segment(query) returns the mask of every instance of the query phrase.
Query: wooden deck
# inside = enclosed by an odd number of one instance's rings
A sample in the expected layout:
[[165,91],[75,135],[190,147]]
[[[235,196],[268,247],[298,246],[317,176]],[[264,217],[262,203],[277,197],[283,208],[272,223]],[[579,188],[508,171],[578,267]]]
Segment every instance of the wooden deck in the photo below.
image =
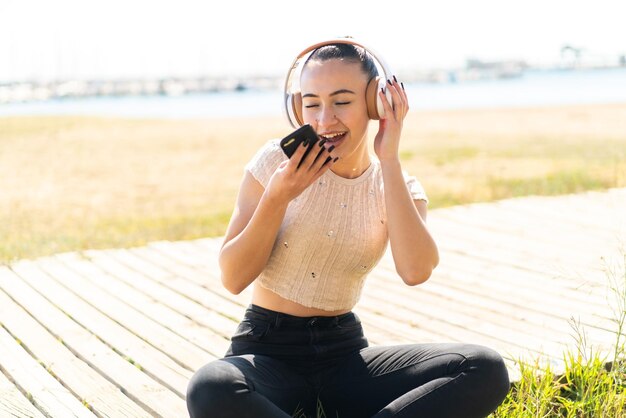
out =
[[[180,242],[158,242],[139,248],[68,253],[0,267],[0,416],[28,417],[187,417],[184,396],[187,382],[195,369],[225,353],[229,338],[249,301],[250,291],[234,297],[220,286],[216,256],[221,240],[212,239]],[[605,265],[621,268],[621,281],[625,283],[623,241],[626,237],[626,188],[605,192],[549,198],[533,197],[430,211],[428,222],[440,248],[441,262],[430,281],[418,287],[406,287],[395,274],[389,253],[369,277],[363,296],[356,309],[372,345],[415,342],[460,341],[484,344],[499,350],[506,358],[514,378],[516,374],[515,358],[533,358],[542,353],[558,368],[564,348],[576,344],[569,318],[575,318],[585,329],[589,345],[608,351],[615,340],[610,285]]]

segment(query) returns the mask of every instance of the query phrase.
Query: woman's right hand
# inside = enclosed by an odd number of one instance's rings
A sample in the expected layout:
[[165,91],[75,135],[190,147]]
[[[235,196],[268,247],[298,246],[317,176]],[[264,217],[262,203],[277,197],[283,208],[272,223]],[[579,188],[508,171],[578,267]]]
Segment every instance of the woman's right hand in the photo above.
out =
[[323,140],[317,143],[303,160],[303,157],[308,146],[304,144],[300,145],[289,160],[283,161],[278,167],[270,179],[266,188],[266,192],[270,198],[288,203],[299,195],[325,172],[338,159],[331,154],[335,146],[325,148]]

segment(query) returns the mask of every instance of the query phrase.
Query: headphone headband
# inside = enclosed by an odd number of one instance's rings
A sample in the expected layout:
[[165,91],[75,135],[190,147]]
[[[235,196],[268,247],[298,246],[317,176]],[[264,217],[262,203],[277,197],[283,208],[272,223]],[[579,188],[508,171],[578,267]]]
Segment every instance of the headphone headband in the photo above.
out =
[[[366,53],[370,54],[383,70],[383,82],[391,77],[392,73],[384,59],[371,48],[361,42],[357,41],[350,37],[340,37],[316,43],[301,51],[294,60],[289,68],[285,78],[284,93],[284,103],[286,115],[289,121],[294,128],[300,126],[297,115],[294,113],[294,109],[292,99],[293,92],[291,91],[295,70],[299,68],[298,76],[302,69],[300,63],[301,59],[307,54],[324,46],[335,44],[346,44],[358,46],[364,49]],[[383,115],[384,111],[381,103],[378,107],[378,114]],[[391,100],[389,93],[387,93],[389,100]]]

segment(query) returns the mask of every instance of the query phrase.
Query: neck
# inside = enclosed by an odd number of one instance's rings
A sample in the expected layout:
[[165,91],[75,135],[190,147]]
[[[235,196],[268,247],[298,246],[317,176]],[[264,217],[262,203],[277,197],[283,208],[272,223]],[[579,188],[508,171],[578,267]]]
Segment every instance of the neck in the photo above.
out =
[[362,141],[361,145],[354,152],[347,156],[341,158],[332,166],[331,171],[337,175],[349,179],[356,178],[363,174],[369,167],[371,163],[371,159],[367,147],[367,141]]

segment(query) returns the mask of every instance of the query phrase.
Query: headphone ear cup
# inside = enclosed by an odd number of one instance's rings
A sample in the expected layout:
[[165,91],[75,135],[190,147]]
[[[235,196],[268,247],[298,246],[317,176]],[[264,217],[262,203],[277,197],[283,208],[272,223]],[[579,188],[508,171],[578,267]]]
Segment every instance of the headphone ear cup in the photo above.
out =
[[285,94],[285,107],[288,120],[293,127],[296,128],[303,125],[302,106],[302,102],[301,93],[297,92],[298,93]]
[[370,79],[367,85],[366,90],[366,101],[368,116],[371,119],[375,120],[379,120],[381,117],[379,110],[382,108],[382,103],[380,98],[378,94],[380,83],[381,77],[377,76]]
[[296,120],[297,125],[302,126],[304,123],[303,119],[302,102],[302,97],[301,92],[296,92],[291,95],[292,97],[292,107],[294,116]]

